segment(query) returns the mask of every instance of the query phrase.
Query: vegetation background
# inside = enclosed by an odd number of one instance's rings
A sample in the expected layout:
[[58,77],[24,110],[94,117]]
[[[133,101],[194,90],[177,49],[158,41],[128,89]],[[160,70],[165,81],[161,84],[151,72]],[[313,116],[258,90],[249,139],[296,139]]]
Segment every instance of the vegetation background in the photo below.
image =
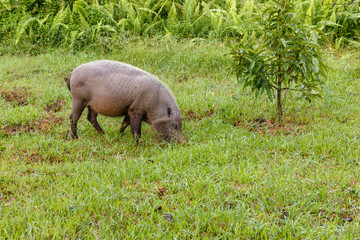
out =
[[[187,0],[183,1],[81,0],[0,0],[0,239],[50,239],[82,238],[91,239],[164,239],[184,238],[201,239],[321,239],[326,238],[355,239],[360,237],[359,216],[360,181],[358,176],[360,155],[359,114],[360,61],[359,56],[359,3],[344,1],[293,1],[296,5],[294,16],[308,26],[321,29],[324,33],[318,40],[325,58],[333,69],[326,78],[322,87],[323,98],[310,103],[297,101],[297,94],[287,93],[283,127],[275,124],[276,115],[271,101],[266,95],[255,98],[239,84],[233,71],[232,53],[238,41],[256,28],[256,21],[272,1],[207,1]],[[98,135],[84,116],[79,122],[79,139],[73,142],[68,134],[71,96],[63,80],[77,65],[96,59],[111,59],[130,63],[156,75],[173,91],[184,117],[184,132],[188,137],[185,145],[165,144],[156,138],[149,126],[145,125],[141,146],[137,148],[129,130],[122,135],[118,134],[120,119],[100,116],[99,121],[106,133],[105,137]]]
[[[262,14],[265,7],[274,4],[274,1],[250,0],[243,1],[229,0],[215,0],[211,1],[195,0],[162,0],[158,1],[144,0],[54,0],[0,0],[0,24],[0,40],[6,43],[2,49],[2,53],[23,47],[34,54],[50,47],[69,47],[75,50],[86,48],[109,50],[113,46],[118,46],[126,38],[135,36],[144,37],[149,37],[161,35],[192,39],[200,38],[221,39],[227,39],[243,35],[254,27],[252,19]],[[321,27],[327,35],[326,40],[334,42],[338,48],[343,44],[359,46],[357,41],[360,36],[359,23],[359,3],[342,0],[334,2],[330,0],[319,0],[297,1],[293,0],[296,6],[295,17],[310,25]],[[17,45],[10,49],[9,46]]]

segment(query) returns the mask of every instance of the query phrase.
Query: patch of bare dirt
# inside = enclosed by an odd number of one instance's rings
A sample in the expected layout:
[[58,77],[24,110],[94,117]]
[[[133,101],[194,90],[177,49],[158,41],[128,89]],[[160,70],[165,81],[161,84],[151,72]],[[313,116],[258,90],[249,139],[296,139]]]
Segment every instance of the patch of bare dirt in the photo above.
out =
[[7,90],[3,91],[0,92],[1,97],[15,106],[24,106],[28,104],[28,99],[30,95],[26,88],[18,88],[16,87],[11,90]]
[[291,135],[298,134],[304,131],[306,127],[306,124],[290,122],[291,121],[284,120],[282,124],[280,125],[274,121],[268,120],[262,117],[259,117],[254,119],[249,123],[243,122],[245,121],[240,120],[234,123],[234,126],[244,128],[252,132],[257,132],[264,135],[273,135],[280,134]]
[[185,119],[188,120],[200,120],[206,117],[211,117],[214,113],[214,109],[209,109],[205,112],[195,112],[191,109],[188,109],[185,113]]
[[54,114],[50,113],[48,114],[40,117],[37,121],[25,124],[12,125],[6,126],[0,129],[3,133],[10,136],[15,134],[18,133],[25,133],[37,131],[43,132],[47,132],[54,126],[64,121],[64,117],[56,117]]
[[158,192],[157,193],[160,198],[161,198],[165,195],[166,191],[167,190],[163,187],[159,187],[158,190]]
[[45,110],[45,111],[50,112],[59,112],[62,108],[62,107],[66,105],[65,101],[61,101],[63,100],[59,101],[46,105]]

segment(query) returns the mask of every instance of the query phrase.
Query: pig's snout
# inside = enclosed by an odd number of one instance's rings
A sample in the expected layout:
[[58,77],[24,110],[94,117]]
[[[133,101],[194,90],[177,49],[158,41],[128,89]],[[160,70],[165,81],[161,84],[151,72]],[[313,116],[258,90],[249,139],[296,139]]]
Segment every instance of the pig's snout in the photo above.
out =
[[185,138],[183,134],[183,133],[179,134],[177,136],[177,143],[180,144],[184,143],[185,142]]

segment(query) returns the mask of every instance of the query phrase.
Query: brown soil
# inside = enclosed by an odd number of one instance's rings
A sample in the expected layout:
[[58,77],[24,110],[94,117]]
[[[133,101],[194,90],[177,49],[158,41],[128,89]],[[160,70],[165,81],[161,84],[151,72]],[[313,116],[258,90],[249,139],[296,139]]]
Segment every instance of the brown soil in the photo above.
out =
[[6,126],[0,129],[0,131],[1,131],[7,135],[13,135],[17,133],[26,133],[36,131],[44,132],[48,132],[52,127],[64,121],[65,120],[61,117],[56,117],[54,114],[50,113],[48,114],[40,117],[37,121],[29,123],[23,124],[14,125]]
[[49,104],[45,107],[45,111],[50,112],[57,112],[61,110],[63,106],[67,105],[66,104],[65,101],[57,101],[57,102],[50,104]]
[[269,135],[283,134],[288,135],[301,133],[305,128],[307,124],[297,123],[296,123],[284,120],[282,124],[280,125],[274,121],[271,121],[261,117],[260,117],[253,119],[251,123],[246,123],[240,120],[235,123],[234,122],[234,126],[244,128],[252,132],[257,132],[261,134],[266,135],[271,134]]
[[192,111],[194,110],[188,109],[186,113],[185,111],[185,119],[188,120],[200,120],[204,118],[212,116],[214,114],[214,110],[213,109],[209,109],[205,112],[201,113],[197,112]]
[[165,195],[166,191],[167,190],[163,187],[159,187],[158,190],[158,196],[161,198]]
[[12,90],[8,90],[2,91],[0,93],[1,97],[15,106],[23,106],[28,104],[28,99],[30,95],[26,90],[26,88],[13,88]]

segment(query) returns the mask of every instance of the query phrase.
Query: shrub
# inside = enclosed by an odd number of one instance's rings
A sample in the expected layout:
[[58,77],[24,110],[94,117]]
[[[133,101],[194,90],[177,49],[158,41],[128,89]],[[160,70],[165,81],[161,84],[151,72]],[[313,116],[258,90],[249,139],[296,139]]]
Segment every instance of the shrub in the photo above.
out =
[[278,122],[281,123],[283,111],[282,107],[283,95],[284,91],[292,90],[301,93],[300,98],[304,98],[310,101],[314,98],[320,96],[318,90],[320,85],[322,84],[321,77],[325,77],[328,68],[320,54],[320,50],[317,41],[317,31],[316,27],[308,25],[294,18],[294,4],[290,1],[275,1],[275,4],[270,5],[261,15],[255,24],[259,27],[249,35],[245,35],[241,40],[234,48],[232,52],[234,60],[234,66],[238,79],[243,82],[245,87],[249,87],[255,92],[256,96],[265,91],[271,100],[276,95]]

